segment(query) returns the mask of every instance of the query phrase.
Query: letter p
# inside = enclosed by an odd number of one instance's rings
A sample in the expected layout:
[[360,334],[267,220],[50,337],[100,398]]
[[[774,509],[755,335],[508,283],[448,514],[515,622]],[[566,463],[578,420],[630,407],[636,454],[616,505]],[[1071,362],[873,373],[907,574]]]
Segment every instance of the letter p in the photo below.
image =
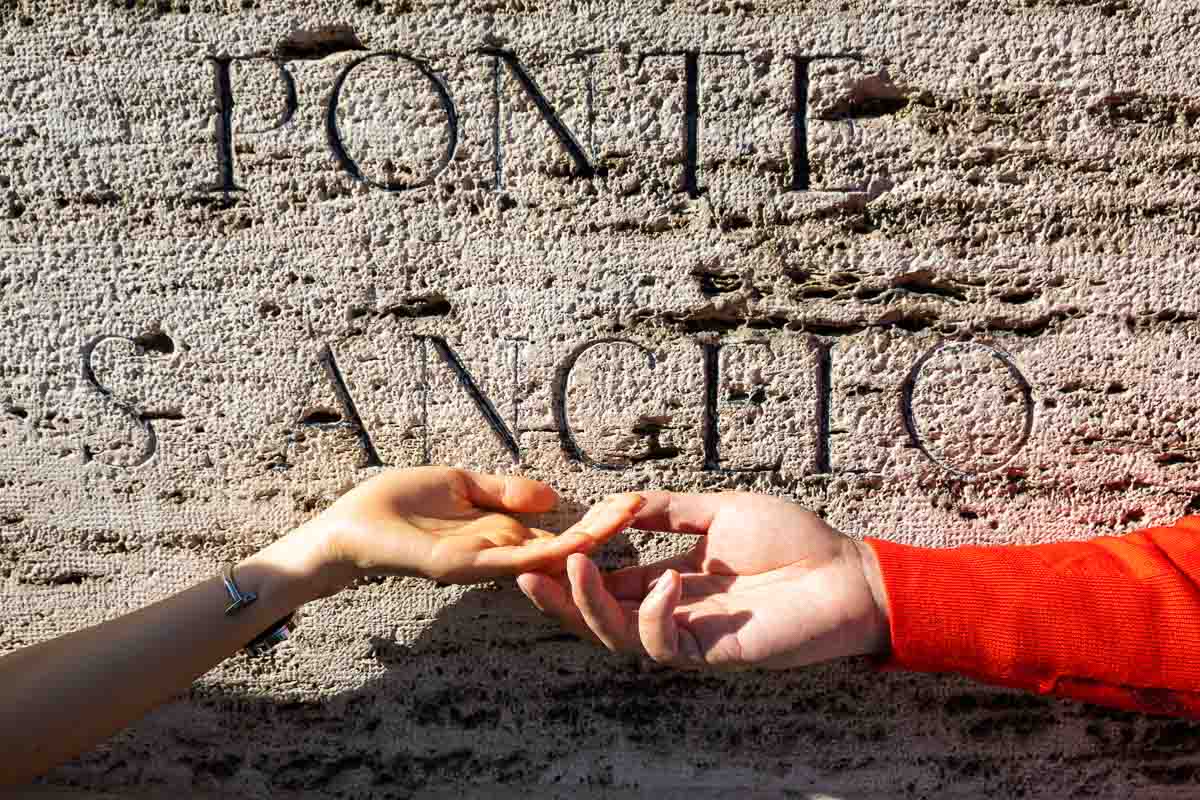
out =
[[210,58],[214,71],[214,95],[217,113],[216,134],[217,184],[206,187],[205,191],[222,193],[224,205],[232,203],[231,193],[243,190],[236,184],[233,139],[233,120],[234,98],[231,74],[231,64],[236,61],[268,60],[277,65],[279,78],[284,87],[284,108],[277,122],[271,126],[240,132],[244,134],[262,133],[281,128],[292,119],[298,107],[297,93],[295,80],[282,61],[264,57],[242,57],[221,56]]

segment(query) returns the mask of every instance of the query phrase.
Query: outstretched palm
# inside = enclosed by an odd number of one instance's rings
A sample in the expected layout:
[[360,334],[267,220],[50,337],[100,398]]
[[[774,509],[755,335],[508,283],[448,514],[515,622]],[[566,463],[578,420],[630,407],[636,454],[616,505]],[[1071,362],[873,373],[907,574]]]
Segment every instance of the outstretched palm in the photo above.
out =
[[598,640],[613,651],[641,652],[662,663],[687,666],[788,668],[883,649],[887,640],[886,622],[867,579],[859,546],[808,511],[779,498],[743,493],[692,495],[646,491],[646,504],[632,524],[643,529],[704,535],[685,555],[654,564],[621,570],[602,576],[586,555],[571,555],[566,576],[526,573],[518,579],[522,589],[538,607],[580,635]]

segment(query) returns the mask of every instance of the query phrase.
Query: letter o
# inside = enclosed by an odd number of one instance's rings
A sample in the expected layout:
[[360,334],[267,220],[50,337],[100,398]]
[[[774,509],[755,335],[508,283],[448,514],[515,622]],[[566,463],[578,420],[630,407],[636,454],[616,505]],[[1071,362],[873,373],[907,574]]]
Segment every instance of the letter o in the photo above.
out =
[[[397,51],[387,51],[369,55],[355,60],[346,66],[336,79],[329,101],[326,117],[326,131],[329,144],[340,166],[353,178],[386,191],[395,192],[429,186],[448,165],[456,150],[458,139],[458,117],[456,108],[446,86],[424,61]],[[337,112],[340,95],[346,80],[353,69],[366,62],[378,58],[406,61],[416,67],[429,81],[445,112],[449,135],[446,150],[435,168],[420,183],[406,184],[390,181],[381,183],[364,175],[357,163],[345,148],[337,122]]]
[[[933,463],[956,476],[969,477],[1000,469],[1017,455],[1030,438],[1034,422],[1034,405],[1031,385],[1007,353],[984,343],[938,343],[918,359],[905,381],[901,399],[903,420],[911,442]],[[988,403],[986,398],[969,399],[965,386],[958,391],[946,391],[937,397],[939,406],[949,411],[953,420],[969,431],[965,436],[966,446],[956,449],[968,451],[966,455],[956,451],[953,440],[943,430],[925,431],[918,421],[914,402],[921,403],[918,389],[923,373],[932,368],[944,355],[956,354],[955,362],[942,369],[964,370],[964,355],[970,351],[989,360],[999,361],[1006,369],[1000,379],[1005,382],[999,402]],[[1015,393],[1022,407],[1020,412],[1013,413],[1006,430],[979,425],[981,416],[985,421],[993,419],[992,409],[1004,410]],[[976,463],[981,455],[991,461],[983,469],[972,469],[975,463],[962,463],[969,458]],[[983,366],[977,363],[976,368],[980,372]]]

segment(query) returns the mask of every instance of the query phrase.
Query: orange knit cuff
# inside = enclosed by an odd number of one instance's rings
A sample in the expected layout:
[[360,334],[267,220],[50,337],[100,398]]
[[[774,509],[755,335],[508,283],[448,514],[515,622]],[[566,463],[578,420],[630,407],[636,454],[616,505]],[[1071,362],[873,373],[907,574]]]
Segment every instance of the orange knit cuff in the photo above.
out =
[[1066,687],[1094,686],[1102,695],[1108,686],[1131,692],[1200,692],[1200,580],[1200,519],[1191,517],[1169,527],[1152,528],[1119,537],[1028,546],[918,548],[876,539],[866,540],[878,557],[889,605],[892,650],[879,666],[930,672],[954,671],[983,681],[1035,691],[1079,695]]
[[992,682],[1034,690],[1046,688],[1017,667],[1023,630],[1019,600],[1025,594],[1001,549],[973,547],[953,548],[921,548],[870,538],[866,540],[878,557],[889,605],[891,651],[876,663],[883,669],[903,669],[926,672],[957,672]]

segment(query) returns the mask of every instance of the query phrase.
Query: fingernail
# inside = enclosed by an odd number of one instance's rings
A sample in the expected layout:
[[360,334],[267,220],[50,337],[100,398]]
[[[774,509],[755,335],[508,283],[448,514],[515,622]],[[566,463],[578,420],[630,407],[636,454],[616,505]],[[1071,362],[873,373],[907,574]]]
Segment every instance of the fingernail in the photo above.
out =
[[607,496],[603,502],[606,504],[627,503],[632,503],[630,511],[635,512],[641,509],[646,504],[646,499],[639,494],[633,493],[620,493]]

